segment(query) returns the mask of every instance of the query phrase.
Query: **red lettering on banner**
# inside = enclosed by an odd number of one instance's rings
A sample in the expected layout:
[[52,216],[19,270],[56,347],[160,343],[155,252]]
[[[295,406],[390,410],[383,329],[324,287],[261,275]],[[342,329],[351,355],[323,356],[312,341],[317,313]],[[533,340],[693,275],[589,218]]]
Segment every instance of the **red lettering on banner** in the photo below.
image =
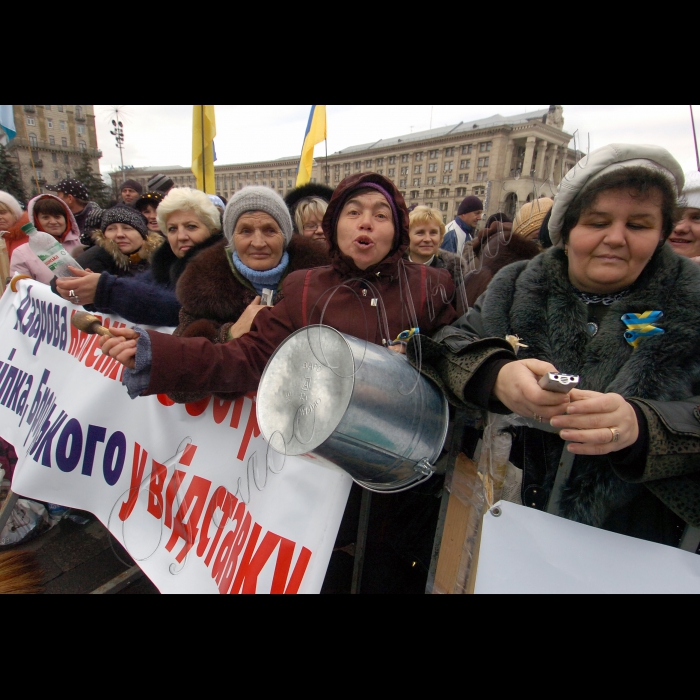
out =
[[295,547],[295,543],[285,538],[281,538],[280,546],[276,564],[270,594],[284,594],[292,559]]
[[256,407],[255,401],[252,401],[250,413],[244,434],[237,456],[238,460],[243,461],[246,454],[252,437],[258,437],[260,434],[260,430],[257,422]]
[[297,594],[301,584],[313,552],[303,546],[289,582],[284,592],[286,594]]
[[213,518],[214,512],[219,508],[222,512],[222,517],[217,526],[216,540],[206,559],[205,564],[208,566],[219,539],[223,531],[225,524],[233,513],[237,500],[229,494],[225,487],[221,486],[217,488],[209,502],[204,519],[197,548],[197,556],[201,558],[203,556],[210,541],[209,534],[209,529]]
[[187,467],[191,466],[192,461],[195,455],[197,450],[197,446],[193,444],[188,444],[185,448],[181,457],[179,463]]
[[231,406],[232,400],[222,401],[214,397],[212,405],[213,405],[213,416],[216,424],[221,424],[225,419]]
[[170,399],[167,395],[163,394],[158,394],[157,397],[158,401],[164,406],[169,407],[174,405],[175,403],[174,401]]
[[165,526],[172,530],[172,506],[180,486],[186,476],[185,472],[176,469],[173,474],[168,484],[166,491],[166,501]]
[[[229,532],[223,541],[217,553],[212,570],[212,576],[218,584],[223,574],[225,566],[229,559],[229,555],[235,541],[235,536],[239,532],[246,517],[251,518],[246,512],[245,504],[240,502],[237,507],[235,513],[231,519],[237,523],[236,529]],[[210,549],[205,564],[210,561],[212,553],[216,548],[220,534],[224,532],[222,527]]]
[[94,364],[99,358],[104,356],[99,345],[100,336],[96,335],[91,336],[91,341],[88,347],[84,361],[85,367],[92,368]]
[[240,397],[234,401],[234,405],[230,427],[238,429],[244,403],[244,397]]
[[[239,557],[244,548],[249,533],[252,520],[251,514],[247,513],[242,523],[237,530],[234,537],[235,541],[231,547],[229,556],[221,570],[218,581],[220,593],[225,595],[228,591],[231,585]],[[255,527],[259,531],[255,536],[256,541],[259,534],[260,527],[256,522]]]
[[207,397],[199,401],[186,404],[185,408],[188,414],[193,417],[197,417],[201,415],[205,412],[209,405],[212,396],[207,396]]
[[[184,540],[185,544],[176,557],[177,562],[181,563],[195,542],[199,531],[199,525],[209,492],[212,486],[211,482],[196,475],[189,486],[175,517],[172,534],[166,545],[166,551],[172,551],[179,539]],[[183,520],[192,506],[192,511],[187,521]]]
[[255,547],[261,530],[260,526],[256,524],[250,538],[236,575],[233,585],[230,591],[231,594],[238,594],[241,590],[243,594],[255,594],[257,586],[257,580],[260,573],[272,555],[281,539],[279,535],[268,531],[256,551]]
[[167,473],[167,468],[163,465],[153,460],[149,486],[149,495],[147,511],[157,519],[160,520],[163,515],[163,490]]
[[147,450],[143,450],[138,443],[135,443],[132,467],[131,481],[128,499],[122,505],[119,512],[119,517],[122,522],[128,519],[135,507],[138,497],[148,456]]

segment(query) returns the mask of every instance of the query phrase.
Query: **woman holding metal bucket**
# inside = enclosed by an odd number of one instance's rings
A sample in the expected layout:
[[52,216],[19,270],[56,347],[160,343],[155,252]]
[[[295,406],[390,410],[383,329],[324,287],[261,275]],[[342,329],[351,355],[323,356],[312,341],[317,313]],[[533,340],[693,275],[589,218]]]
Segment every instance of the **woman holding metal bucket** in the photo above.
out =
[[409,245],[409,216],[403,197],[390,180],[373,173],[350,176],[337,187],[322,223],[329,242],[331,266],[295,272],[287,277],[283,290],[284,297],[269,313],[257,315],[249,334],[226,344],[215,345],[203,338],[178,338],[158,333],[124,329],[103,344],[103,352],[126,364],[125,383],[132,397],[173,392],[206,392],[227,398],[257,389],[263,370],[278,346],[297,330],[313,324],[325,324],[343,333],[380,346],[391,346],[417,329],[429,335],[457,319],[453,308],[454,286],[451,276],[447,271],[410,263],[403,259]]

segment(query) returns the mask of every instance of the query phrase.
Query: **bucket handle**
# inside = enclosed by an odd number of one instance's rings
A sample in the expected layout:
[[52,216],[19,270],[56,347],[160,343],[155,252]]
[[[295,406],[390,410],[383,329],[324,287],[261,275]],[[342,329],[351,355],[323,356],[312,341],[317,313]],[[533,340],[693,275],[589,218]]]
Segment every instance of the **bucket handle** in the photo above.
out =
[[396,494],[405,492],[411,490],[417,486],[426,483],[436,472],[436,468],[426,459],[424,459],[414,465],[414,469],[416,472],[416,480],[411,482],[402,488],[398,489],[392,489],[390,488],[382,489],[370,486],[368,483],[356,479],[352,479],[362,488],[375,494]]

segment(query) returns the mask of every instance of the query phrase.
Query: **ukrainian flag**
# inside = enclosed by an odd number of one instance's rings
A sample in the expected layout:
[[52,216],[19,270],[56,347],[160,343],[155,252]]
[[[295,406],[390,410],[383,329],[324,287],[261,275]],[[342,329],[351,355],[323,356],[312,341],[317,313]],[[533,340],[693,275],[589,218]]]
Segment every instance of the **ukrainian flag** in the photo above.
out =
[[0,144],[3,144],[13,139],[16,135],[16,130],[13,111],[13,105],[0,105]]
[[312,105],[311,111],[306,131],[296,185],[298,187],[310,183],[313,164],[314,147],[327,139],[326,105]]
[[216,195],[216,187],[214,163],[216,159],[214,147],[214,139],[216,135],[215,105],[194,105],[193,116],[192,171],[197,181],[197,188],[207,194]]

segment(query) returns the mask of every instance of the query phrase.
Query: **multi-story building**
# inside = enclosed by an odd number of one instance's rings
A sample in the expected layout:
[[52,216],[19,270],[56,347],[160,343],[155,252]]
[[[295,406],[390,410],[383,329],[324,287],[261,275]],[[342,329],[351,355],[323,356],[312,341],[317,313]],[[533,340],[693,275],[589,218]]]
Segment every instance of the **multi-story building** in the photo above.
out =
[[93,105],[13,105],[17,136],[8,144],[8,151],[17,161],[21,178],[27,194],[33,195],[43,191],[46,184],[54,184],[62,179],[73,176],[81,163],[81,153],[89,154],[92,170],[99,175],[99,159],[102,155],[98,149]]
[[[422,204],[441,210],[446,222],[453,219],[462,200],[473,193],[485,200],[486,215],[501,211],[513,216],[524,203],[542,196],[553,196],[561,179],[577,161],[577,153],[569,148],[572,136],[564,132],[563,108],[557,104],[546,109],[507,117],[496,115],[487,119],[429,130],[347,148],[314,162],[312,180],[336,186],[350,174],[372,171],[390,178],[403,193],[408,206]],[[217,193],[228,198],[237,190],[252,184],[272,187],[283,196],[295,186],[299,157],[254,163],[216,166]],[[194,186],[195,180],[190,170],[182,167],[131,169],[127,175],[145,184],[156,173],[168,174],[179,186]],[[112,173],[113,180],[121,178],[121,173]]]

